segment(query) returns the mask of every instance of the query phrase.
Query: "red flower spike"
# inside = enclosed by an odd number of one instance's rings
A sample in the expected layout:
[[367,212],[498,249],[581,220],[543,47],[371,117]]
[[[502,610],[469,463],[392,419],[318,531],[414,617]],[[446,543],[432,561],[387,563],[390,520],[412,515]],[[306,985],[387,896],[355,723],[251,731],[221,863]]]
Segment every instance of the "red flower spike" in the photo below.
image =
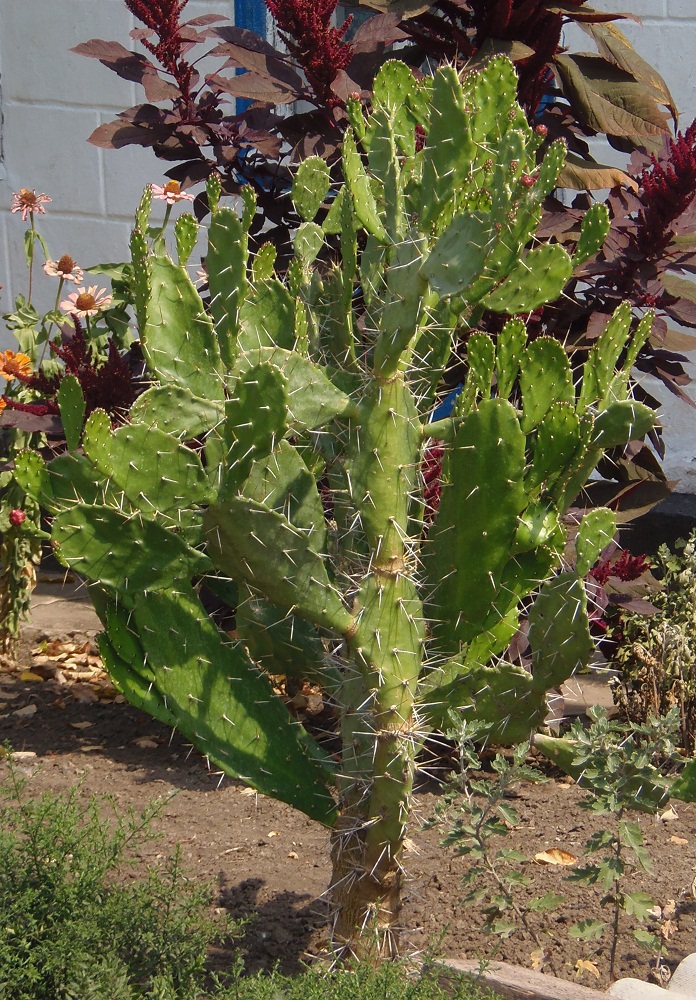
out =
[[353,56],[353,47],[342,40],[353,19],[351,14],[338,29],[331,24],[339,0],[265,0],[266,5],[278,25],[282,37],[290,52],[301,66],[318,100],[328,108],[339,106],[344,102],[332,91],[332,85],[338,73],[347,67]]

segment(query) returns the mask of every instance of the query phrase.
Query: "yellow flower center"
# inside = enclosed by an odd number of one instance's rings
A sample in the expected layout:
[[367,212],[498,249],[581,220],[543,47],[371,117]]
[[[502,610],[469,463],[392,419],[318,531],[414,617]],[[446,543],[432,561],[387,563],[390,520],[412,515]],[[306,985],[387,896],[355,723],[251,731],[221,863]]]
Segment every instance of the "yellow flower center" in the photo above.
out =
[[70,274],[76,266],[76,262],[72,259],[70,255],[65,254],[57,261],[56,266],[57,270],[63,275]]
[[83,293],[78,295],[75,302],[77,309],[81,311],[88,311],[94,309],[96,305],[96,301],[93,295],[89,293]]
[[180,184],[175,180],[170,180],[164,187],[164,192],[168,194],[180,194]]

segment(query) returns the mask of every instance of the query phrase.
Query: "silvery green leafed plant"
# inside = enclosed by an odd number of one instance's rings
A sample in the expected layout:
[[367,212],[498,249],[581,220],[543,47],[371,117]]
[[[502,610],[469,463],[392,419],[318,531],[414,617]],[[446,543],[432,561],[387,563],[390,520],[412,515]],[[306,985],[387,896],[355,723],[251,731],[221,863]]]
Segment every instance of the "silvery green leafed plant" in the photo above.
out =
[[[449,710],[485,725],[488,740],[511,743],[527,738],[546,714],[545,693],[586,662],[592,651],[582,579],[615,531],[609,511],[593,510],[579,526],[572,570],[562,560],[567,535],[561,519],[606,448],[640,437],[654,425],[654,413],[628,396],[628,374],[652,324],[648,315],[631,335],[631,309],[621,305],[590,353],[577,386],[563,346],[546,336],[527,344],[524,323],[511,318],[496,340],[474,329],[484,309],[513,317],[559,297],[574,268],[599,249],[609,225],[603,205],[586,213],[574,258],[558,245],[531,246],[544,199],[554,188],[565,157],[564,143],[554,143],[537,166],[540,142],[515,100],[516,79],[512,64],[500,56],[462,80],[450,66],[419,82],[402,62],[389,61],[376,77],[371,114],[351,99],[343,153],[344,186],[334,187],[325,162],[310,157],[297,168],[292,197],[301,220],[294,237],[294,258],[281,279],[270,245],[250,255],[247,236],[256,207],[248,195],[241,216],[218,202],[219,187],[208,183],[207,304],[186,271],[200,230],[187,214],[175,224],[177,261],[168,255],[162,237],[148,238],[149,197],[140,204],[132,244],[137,322],[152,385],[132,406],[127,424],[114,428],[104,412],[86,420],[78,383],[65,378],[59,403],[70,452],[46,466],[30,452],[19,458],[17,475],[54,517],[52,539],[59,558],[87,579],[105,630],[99,641],[106,668],[130,701],[181,731],[220,768],[332,828],[334,943],[342,954],[394,954],[403,878],[402,848],[409,820],[416,755],[427,735],[443,726]],[[340,707],[340,764],[293,720],[268,677],[276,672],[317,681]],[[454,341],[468,332],[468,377],[451,416],[430,422]],[[434,439],[445,446],[439,510],[427,509],[420,472],[424,451]],[[521,601],[528,610],[533,669],[529,673],[504,658],[519,621]],[[236,608],[236,638],[224,633],[200,603],[201,584]]]

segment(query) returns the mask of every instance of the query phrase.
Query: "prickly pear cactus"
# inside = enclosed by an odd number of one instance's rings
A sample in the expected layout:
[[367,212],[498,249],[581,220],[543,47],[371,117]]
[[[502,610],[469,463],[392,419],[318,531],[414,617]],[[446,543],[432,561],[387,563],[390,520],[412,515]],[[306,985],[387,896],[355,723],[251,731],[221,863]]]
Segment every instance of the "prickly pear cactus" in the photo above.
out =
[[[392,954],[400,904],[401,862],[417,750],[453,709],[485,726],[490,740],[513,742],[530,735],[545,715],[545,693],[586,662],[592,649],[582,577],[614,531],[609,512],[583,520],[575,543],[576,559],[568,561],[564,515],[605,449],[647,433],[655,415],[628,395],[629,372],[652,321],[647,317],[631,337],[631,310],[622,305],[591,351],[578,387],[563,348],[550,338],[527,343],[523,322],[510,318],[496,341],[474,330],[483,310],[522,315],[559,296],[573,269],[600,245],[609,223],[599,210],[587,214],[574,261],[559,245],[530,248],[544,198],[556,185],[566,150],[557,142],[537,164],[539,142],[516,103],[513,64],[497,56],[480,72],[461,79],[450,66],[419,82],[401,62],[386,63],[375,82],[372,114],[351,101],[343,154],[344,185],[332,187],[325,166],[311,159],[299,169],[292,193],[301,219],[293,262],[281,278],[270,247],[250,258],[247,237],[255,206],[247,196],[242,218],[210,196],[207,305],[186,271],[191,236],[183,223],[176,231],[178,260],[147,238],[147,205],[141,207],[132,240],[139,331],[153,384],[132,408],[129,424],[113,430],[103,413],[70,425],[74,452],[44,468],[34,455],[18,463],[23,486],[53,514],[53,544],[61,560],[89,580],[105,630],[100,644],[107,669],[130,700],[185,733],[216,765],[332,827],[336,945],[347,952]],[[338,765],[292,718],[274,691],[269,671],[320,679],[341,709],[342,756]],[[453,344],[468,333],[468,379],[450,417],[429,423]],[[425,516],[421,461],[433,439],[445,447],[440,507],[434,518]],[[203,584],[237,607],[237,638],[221,632],[200,603]],[[506,656],[525,605],[534,667],[524,671]]]

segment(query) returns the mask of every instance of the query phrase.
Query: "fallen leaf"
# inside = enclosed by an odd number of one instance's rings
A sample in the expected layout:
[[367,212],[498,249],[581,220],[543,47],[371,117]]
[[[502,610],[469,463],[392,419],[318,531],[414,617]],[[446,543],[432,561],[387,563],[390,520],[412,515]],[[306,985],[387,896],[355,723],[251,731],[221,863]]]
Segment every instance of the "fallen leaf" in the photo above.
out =
[[133,739],[131,742],[140,748],[145,749],[156,749],[159,745],[156,739],[152,737],[143,736]]
[[664,920],[671,921],[676,917],[677,911],[676,903],[674,899],[670,899],[662,909],[662,917]]
[[673,805],[670,805],[659,817],[660,821],[665,822],[671,822],[678,819],[679,817],[677,812]]
[[104,744],[100,745],[81,746],[79,751],[86,753],[104,750]]
[[98,697],[96,691],[90,686],[84,683],[77,683],[70,686],[70,693],[73,699],[79,703],[93,703],[98,701]]
[[22,681],[40,682],[44,682],[44,677],[40,676],[39,674],[35,673],[30,670],[26,670],[19,674],[19,679]]
[[72,722],[68,725],[75,729],[82,730],[92,727],[94,723],[87,721],[82,721],[78,722]]
[[687,845],[689,842],[687,838],[681,837],[674,835],[670,837],[670,842],[680,846]]
[[588,972],[595,976],[598,980],[600,977],[600,973],[596,964],[588,960],[578,959],[575,964],[576,976],[580,977],[584,972]]
[[280,831],[272,830],[266,835],[270,838],[276,837],[280,836]]
[[288,858],[296,860],[300,857],[299,856],[296,851],[289,851],[287,855]]
[[240,794],[247,796],[253,796],[257,794],[256,789],[246,786],[240,790]]
[[10,754],[12,759],[17,762],[27,761],[31,760],[36,759],[37,756],[36,752],[28,751],[15,751]]
[[535,855],[534,860],[541,864],[545,864],[563,866],[572,866],[577,862],[578,858],[574,855],[558,848],[552,848],[548,850],[540,852]]
[[539,971],[547,961],[547,955],[543,950],[539,949],[532,952],[530,956],[533,970],[535,971]]
[[666,942],[670,939],[678,929],[677,921],[668,918],[660,927],[660,935]]
[[37,712],[37,706],[34,704],[29,704],[24,707],[16,710],[12,714],[16,716],[23,717],[29,717]]

